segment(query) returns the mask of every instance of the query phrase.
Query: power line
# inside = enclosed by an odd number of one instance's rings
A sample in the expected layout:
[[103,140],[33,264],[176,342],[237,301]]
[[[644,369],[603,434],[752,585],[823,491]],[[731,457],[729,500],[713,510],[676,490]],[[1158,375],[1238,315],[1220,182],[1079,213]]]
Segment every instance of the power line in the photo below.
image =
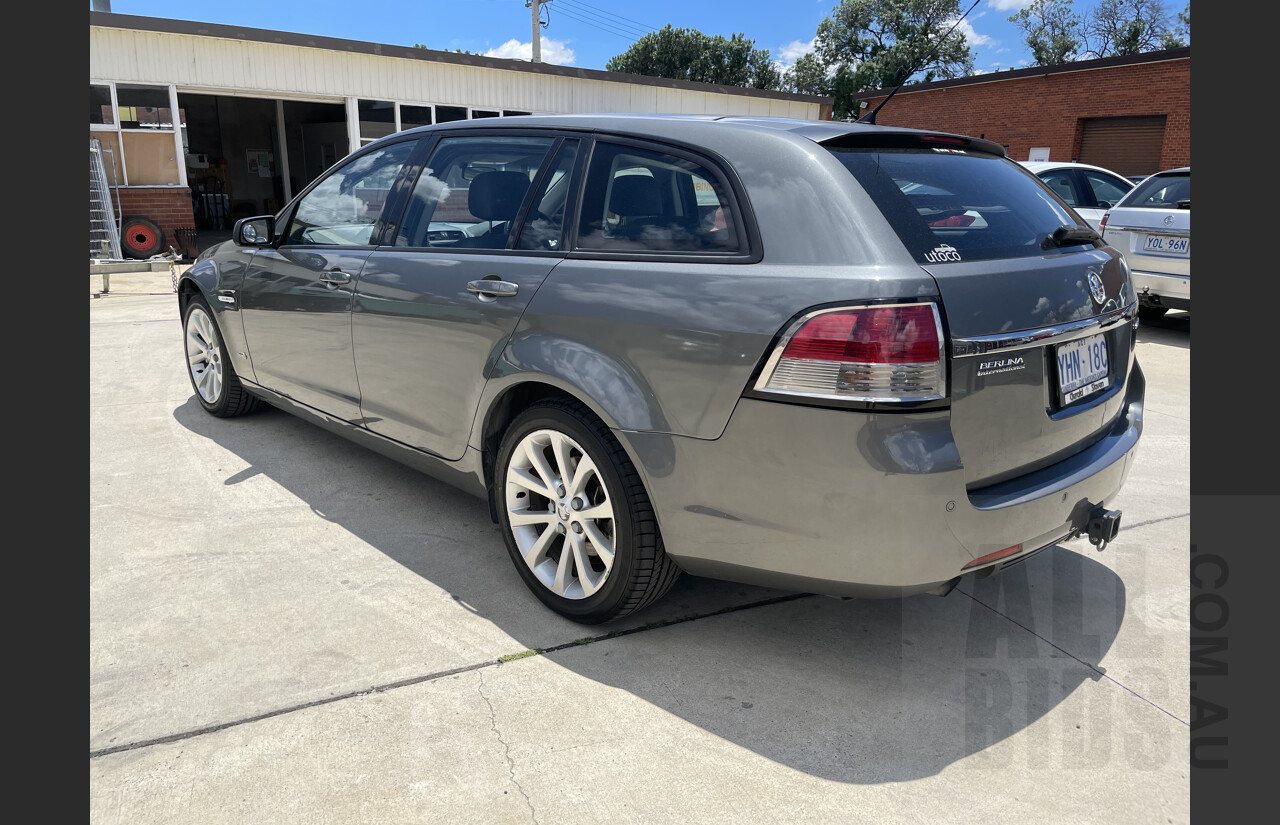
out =
[[571,12],[569,8],[560,8],[559,13],[567,17],[583,24],[597,29],[623,38],[629,41],[634,42],[639,36],[632,32],[624,31],[610,28],[608,24],[603,24],[592,21],[588,18],[580,17]]
[[[634,41],[654,30],[646,28],[642,24],[634,25],[627,22],[620,22],[626,18],[611,17],[599,14],[586,8],[579,8],[580,4],[566,3],[566,0],[554,0],[557,4],[557,11],[566,17],[593,28]],[[544,0],[549,9],[551,0]]]
[[[574,7],[579,7],[582,13],[598,17],[609,18],[624,22],[619,25],[625,28],[637,28],[645,33],[656,31],[652,26],[598,8],[588,3],[584,3],[579,0],[557,0],[562,3]],[[634,24],[629,26],[625,24]]]

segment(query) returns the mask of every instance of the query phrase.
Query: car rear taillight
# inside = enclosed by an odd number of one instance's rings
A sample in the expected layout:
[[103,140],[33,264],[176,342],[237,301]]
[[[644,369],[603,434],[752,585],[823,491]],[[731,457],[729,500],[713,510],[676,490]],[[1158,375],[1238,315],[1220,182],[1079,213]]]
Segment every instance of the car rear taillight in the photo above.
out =
[[1100,221],[1098,232],[1101,234],[1104,232],[1109,218],[1109,211],[1104,213]]
[[754,389],[759,391],[818,398],[867,402],[915,402],[943,399],[946,395],[941,322],[935,303],[917,303],[834,308],[808,314],[792,325],[771,354]]

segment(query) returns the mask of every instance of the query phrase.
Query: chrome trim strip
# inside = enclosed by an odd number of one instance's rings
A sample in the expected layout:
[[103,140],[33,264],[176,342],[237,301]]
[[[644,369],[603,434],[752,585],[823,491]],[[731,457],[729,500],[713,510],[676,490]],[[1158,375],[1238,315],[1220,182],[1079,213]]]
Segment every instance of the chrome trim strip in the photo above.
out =
[[1132,226],[1120,225],[1108,223],[1106,229],[1109,231],[1114,230],[1118,231],[1135,232],[1146,234],[1174,236],[1177,237],[1189,237],[1190,233],[1189,228],[1181,230],[1169,228],[1151,228],[1139,226]]
[[1026,330],[1013,333],[954,339],[952,345],[952,357],[959,358],[978,356],[996,352],[1004,352],[1059,344],[1105,331],[1130,321],[1137,315],[1137,301],[1124,308],[1099,316],[1075,322],[1032,330]]
[[915,402],[943,399],[947,397],[947,379],[945,367],[941,376],[941,393],[936,395],[908,397],[891,399],[880,397],[857,397],[774,389],[767,386],[790,340],[808,321],[817,316],[834,312],[853,310],[929,305],[932,311],[939,343],[939,362],[945,361],[945,342],[938,304],[933,301],[924,300],[883,304],[868,303],[829,307],[807,313],[792,324],[786,331],[770,355],[753,387],[756,391],[780,395],[803,397],[820,399],[886,403]]

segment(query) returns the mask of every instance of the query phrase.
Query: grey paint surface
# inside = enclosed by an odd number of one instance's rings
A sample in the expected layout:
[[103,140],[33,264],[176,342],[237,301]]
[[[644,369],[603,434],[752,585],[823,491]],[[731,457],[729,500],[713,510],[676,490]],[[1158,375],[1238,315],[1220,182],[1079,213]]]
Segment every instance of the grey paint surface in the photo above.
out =
[[[358,284],[350,326],[361,393],[360,406],[365,425],[373,431],[450,460],[463,456],[486,378],[532,297],[559,259],[533,256],[435,255],[386,249],[372,253]],[[517,284],[518,294],[485,300],[467,290],[467,283],[489,277]]]
[[[981,375],[982,358],[949,358],[950,409],[869,413],[742,398],[777,334],[806,309],[881,300],[938,300],[949,340],[1056,327],[1129,307],[1133,294],[1115,250],[1083,246],[1027,258],[919,266],[874,203],[836,159],[814,142],[865,128],[803,122],[677,117],[521,117],[517,128],[645,137],[723,160],[754,230],[759,262],[604,260],[574,252],[563,258],[453,251],[319,251],[258,251],[239,307],[258,384],[317,410],[322,424],[341,433],[341,421],[360,421],[348,435],[420,468],[435,454],[445,459],[431,474],[480,489],[494,403],[525,382],[554,388],[586,402],[621,438],[654,501],[669,553],[691,572],[823,592],[891,595],[919,591],[956,577],[965,562],[1018,542],[1031,551],[1069,533],[1079,502],[1102,506],[1119,490],[1141,427],[1142,381],[1130,385],[1133,327],[1123,323],[1105,333],[1116,376],[1110,389],[1067,409],[1057,409],[1052,346],[1019,349],[1026,362],[1018,372]],[[487,274],[520,284],[518,295],[485,302],[464,285]],[[356,270],[351,286],[333,288],[306,280],[336,265]],[[483,127],[457,122],[435,129],[446,134]],[[849,513],[858,514],[859,534],[843,532]],[[1106,291],[1101,301],[1088,288],[1091,273]],[[974,503],[969,495],[990,486],[988,503]]]
[[[259,384],[348,421],[359,419],[360,392],[353,359],[351,320],[353,286],[372,250],[316,247],[289,247],[282,249],[257,249],[236,294],[253,368],[251,378]],[[333,285],[320,280],[336,271],[344,273],[352,280],[346,285]]]

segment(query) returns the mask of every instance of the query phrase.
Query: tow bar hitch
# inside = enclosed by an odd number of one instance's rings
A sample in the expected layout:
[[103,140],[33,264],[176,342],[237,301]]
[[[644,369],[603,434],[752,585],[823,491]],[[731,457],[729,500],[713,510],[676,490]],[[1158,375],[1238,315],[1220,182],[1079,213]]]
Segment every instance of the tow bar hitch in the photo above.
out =
[[1072,538],[1087,535],[1090,542],[1100,552],[1114,539],[1120,528],[1122,510],[1106,510],[1102,504],[1094,505],[1083,499],[1075,508],[1071,522],[1073,526]]

